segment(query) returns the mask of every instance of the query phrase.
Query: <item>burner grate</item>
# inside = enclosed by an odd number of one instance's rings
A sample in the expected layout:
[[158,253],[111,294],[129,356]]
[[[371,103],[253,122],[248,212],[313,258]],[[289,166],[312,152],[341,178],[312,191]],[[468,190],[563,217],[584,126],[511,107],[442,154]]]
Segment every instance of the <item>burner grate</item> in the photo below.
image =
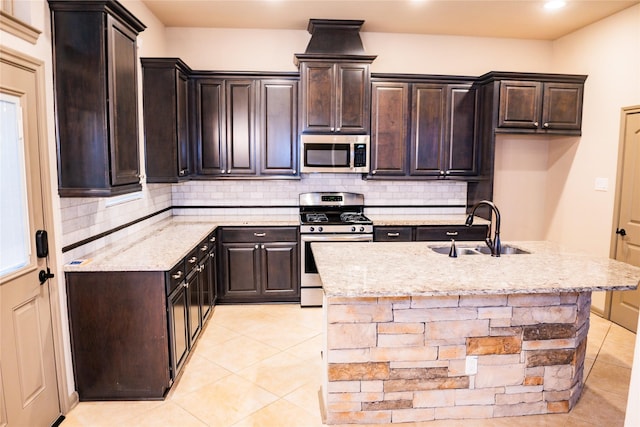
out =
[[326,214],[324,213],[307,213],[305,219],[306,217],[306,222],[311,223],[321,223],[328,222],[328,218]]

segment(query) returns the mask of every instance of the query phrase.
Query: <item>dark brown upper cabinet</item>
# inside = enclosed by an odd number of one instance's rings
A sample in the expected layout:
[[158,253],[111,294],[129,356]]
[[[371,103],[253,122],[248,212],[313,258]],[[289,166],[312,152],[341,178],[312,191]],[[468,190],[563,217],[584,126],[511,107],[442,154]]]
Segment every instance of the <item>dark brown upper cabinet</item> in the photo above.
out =
[[137,88],[137,35],[146,28],[142,23],[116,1],[91,1],[49,0],[52,18],[53,52],[57,138],[58,176],[59,194],[63,197],[96,197],[111,196],[141,190],[139,167]]
[[298,79],[264,79],[260,83],[259,133],[258,137],[260,152],[260,175],[285,176],[294,176],[298,174],[298,123],[297,119],[298,113]]
[[390,78],[377,80],[372,83],[372,151],[372,170],[369,177],[379,178],[408,177],[438,178],[457,177],[474,177],[478,172],[478,147],[476,118],[477,104],[477,96],[475,88],[468,82],[439,82],[426,79],[419,80],[414,75],[412,81],[399,78]]
[[193,76],[193,112],[192,137],[197,178],[215,177],[242,178],[298,177],[297,158],[298,76],[290,74],[217,75],[213,72]]
[[366,55],[359,34],[360,29],[364,21],[360,20],[332,20],[310,19],[307,31],[312,35],[304,54],[295,54],[295,63],[299,66],[301,83],[301,103],[300,112],[302,133],[368,134],[370,130],[370,122],[371,82],[370,65],[376,56]]
[[[502,80],[499,84],[499,112],[496,132],[559,134],[580,134],[581,128],[584,79],[565,81],[521,80]],[[544,74],[539,78],[544,79]]]
[[173,183],[188,179],[192,172],[191,168],[189,138],[189,121],[190,113],[188,103],[188,92],[190,68],[178,58],[142,58],[143,80],[143,98],[146,170],[147,182],[156,183]]
[[363,134],[369,132],[370,80],[370,65],[366,62],[346,62],[305,60],[300,62],[300,71],[302,86],[302,101],[301,106],[302,132],[313,133]]

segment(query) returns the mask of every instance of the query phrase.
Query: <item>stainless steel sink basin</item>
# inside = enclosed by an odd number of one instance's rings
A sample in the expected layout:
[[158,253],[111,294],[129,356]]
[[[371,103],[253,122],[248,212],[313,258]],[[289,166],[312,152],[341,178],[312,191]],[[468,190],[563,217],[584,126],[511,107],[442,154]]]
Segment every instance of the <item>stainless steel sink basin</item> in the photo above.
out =
[[[465,255],[474,255],[483,254],[490,255],[491,251],[488,247],[484,245],[470,246],[460,246],[456,245],[457,253],[458,256]],[[507,255],[530,254],[530,252],[510,245],[504,245],[501,249],[501,255]],[[450,253],[451,245],[446,245],[444,246],[432,246],[431,249],[436,253],[448,255]]]

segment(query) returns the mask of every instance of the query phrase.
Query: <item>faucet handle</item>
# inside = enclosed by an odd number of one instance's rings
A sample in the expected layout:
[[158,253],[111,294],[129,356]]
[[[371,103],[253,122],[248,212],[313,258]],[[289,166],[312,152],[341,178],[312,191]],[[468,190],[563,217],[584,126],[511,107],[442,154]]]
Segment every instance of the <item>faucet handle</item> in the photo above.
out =
[[450,251],[448,256],[451,257],[457,257],[457,250],[455,244],[455,239],[452,238],[451,241],[451,246]]

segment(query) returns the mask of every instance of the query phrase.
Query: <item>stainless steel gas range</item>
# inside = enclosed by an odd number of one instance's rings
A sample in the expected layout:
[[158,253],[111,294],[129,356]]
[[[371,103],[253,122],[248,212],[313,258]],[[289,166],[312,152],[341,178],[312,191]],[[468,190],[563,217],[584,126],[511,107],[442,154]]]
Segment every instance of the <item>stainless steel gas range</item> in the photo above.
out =
[[300,217],[301,223],[300,229],[301,241],[301,307],[321,306],[323,298],[322,287],[311,249],[311,242],[373,242],[373,222],[364,215],[364,198],[362,194],[343,192],[315,192],[299,194]]

